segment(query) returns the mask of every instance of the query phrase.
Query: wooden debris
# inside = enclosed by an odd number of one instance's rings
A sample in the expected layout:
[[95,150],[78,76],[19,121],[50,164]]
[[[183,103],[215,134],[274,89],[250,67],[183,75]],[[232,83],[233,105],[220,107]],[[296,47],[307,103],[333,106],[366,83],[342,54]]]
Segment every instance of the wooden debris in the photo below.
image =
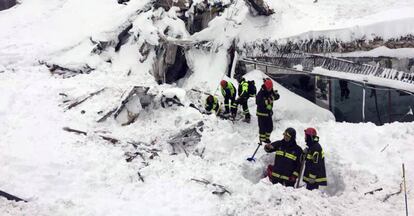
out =
[[85,97],[78,99],[74,102],[67,106],[67,107],[65,111],[73,108],[74,107],[75,107],[87,100],[96,95],[104,91],[107,88],[103,88],[95,92],[90,93],[90,94]]
[[142,63],[146,61],[152,48],[153,48],[153,46],[146,42],[144,42],[139,49],[139,51],[141,55],[140,59],[138,60]]
[[[121,122],[123,127],[124,126],[133,123],[139,115],[139,111],[135,111],[133,112],[129,110],[128,110],[127,104],[134,106],[140,102],[140,106],[144,109],[152,104],[154,99],[155,95],[152,95],[148,94],[149,88],[150,87],[138,86],[134,86],[129,92],[122,100],[120,105],[118,107],[114,112],[114,117],[116,120]],[[134,99],[135,101],[136,104],[134,104]]]
[[201,133],[203,130],[204,123],[203,121],[199,121],[194,125],[179,132],[171,137],[170,138],[167,142],[168,143],[172,146],[173,150],[173,154],[175,154],[181,152],[180,149],[185,153],[188,158],[189,154],[188,151],[185,146],[189,147],[194,145],[200,142],[201,140]]
[[143,182],[144,182],[144,178],[143,177],[140,173],[141,172],[137,172],[139,179]]
[[245,0],[245,1],[249,7],[254,9],[257,13],[259,15],[265,16],[269,16],[273,14],[275,12],[271,9],[270,9],[268,5],[262,0]]
[[111,137],[100,135],[99,135],[101,138],[112,143],[112,144],[116,144],[120,142],[119,140]]
[[155,9],[162,7],[163,8],[167,11],[171,9],[172,6],[177,7],[181,9],[182,10],[188,10],[189,8],[189,0],[158,0],[154,2],[154,5]]
[[46,62],[40,61],[39,62],[39,63],[46,66],[53,75],[58,75],[63,77],[64,78],[68,78],[81,74],[88,74],[93,71],[96,69],[91,67],[87,64],[86,64],[79,68],[71,68],[62,66],[55,64],[50,64]]
[[127,2],[129,2],[129,0],[118,0],[118,4],[122,4],[126,5]]
[[380,152],[383,152],[389,145],[388,143]]
[[[63,130],[69,132],[71,132],[84,135],[87,136],[87,132],[71,128],[67,127],[63,127]],[[103,139],[112,143],[113,144],[114,144],[121,142],[117,139],[110,137],[102,135],[97,135],[99,136]]]
[[98,123],[104,122],[105,120],[115,112],[117,108],[113,108],[113,109],[106,113],[104,116],[97,120]]
[[[134,141],[132,142],[130,141],[126,143],[133,145],[132,146],[137,150],[145,152],[149,154],[149,155],[150,156],[146,155],[149,159],[155,159],[153,158],[159,156],[158,154],[161,150],[154,148],[149,148],[150,144],[144,142],[138,141]],[[141,153],[134,155],[137,153],[129,153],[130,156],[133,156],[132,160],[133,159],[137,156],[140,155],[145,162],[144,155]],[[126,154],[128,154],[127,152]]]
[[377,189],[364,193],[364,195],[371,194],[371,195],[375,193],[376,192],[381,191],[384,189],[382,188],[377,188]]
[[199,156],[201,157],[199,158],[204,158],[204,153],[206,148],[204,146],[201,151],[201,152],[197,149],[196,148],[195,154]]
[[68,128],[70,127],[65,127],[62,129],[68,132],[73,132],[79,134],[85,135],[86,137],[87,133],[88,132],[81,131],[76,129]]
[[217,195],[222,195],[226,193],[229,193],[227,194],[231,195],[231,192],[228,190],[222,185],[216,184],[217,183],[212,183],[209,181],[205,179],[200,179],[202,180],[192,178],[191,180],[196,182],[199,183],[206,185],[206,186],[209,185],[213,186],[216,189],[211,193]]
[[5,192],[0,190],[0,197],[3,197],[7,199],[7,200],[19,202],[19,201],[28,202],[25,200],[20,198]]
[[121,32],[118,36],[118,42],[116,46],[115,47],[115,52],[118,52],[120,50],[121,46],[125,44],[130,36],[129,30],[131,30],[133,26],[133,24],[129,24],[126,28],[121,31]]
[[145,162],[145,159],[142,153],[138,152],[126,152],[125,155],[127,157],[126,160],[127,162],[131,162],[138,156],[140,156]]
[[399,191],[395,192],[396,193],[387,194],[383,200],[383,202],[386,202],[390,197],[400,194],[402,192],[402,188],[403,182],[402,184],[401,182]]

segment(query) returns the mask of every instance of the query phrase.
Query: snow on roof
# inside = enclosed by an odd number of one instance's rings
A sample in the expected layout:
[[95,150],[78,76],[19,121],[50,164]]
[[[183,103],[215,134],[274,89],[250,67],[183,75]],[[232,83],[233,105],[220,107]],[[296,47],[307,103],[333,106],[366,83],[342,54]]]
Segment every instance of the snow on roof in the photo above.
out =
[[362,83],[371,84],[373,85],[384,86],[397,89],[404,90],[414,93],[414,85],[410,83],[405,83],[401,81],[397,80],[387,79],[371,75],[355,74],[337,71],[328,70],[320,67],[315,67],[312,72],[312,74],[324,75],[325,76],[333,77],[350,80],[356,81]]
[[414,58],[414,48],[406,48],[390,49],[384,46],[382,46],[369,51],[361,51],[345,53],[330,53],[330,55],[337,57],[379,57],[384,56],[388,57],[401,58]]

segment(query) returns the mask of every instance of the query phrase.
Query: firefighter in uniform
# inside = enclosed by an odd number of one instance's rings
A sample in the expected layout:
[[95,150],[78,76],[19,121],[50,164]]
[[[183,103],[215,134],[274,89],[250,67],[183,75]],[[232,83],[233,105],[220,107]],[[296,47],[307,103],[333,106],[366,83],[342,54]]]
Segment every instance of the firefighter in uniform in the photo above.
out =
[[296,133],[295,129],[291,128],[287,128],[283,134],[284,138],[281,140],[265,145],[264,150],[269,153],[275,152],[275,156],[274,165],[269,165],[268,167],[267,174],[270,180],[274,184],[279,183],[285,186],[294,187],[297,178],[299,174],[301,163],[300,159],[303,153],[301,147],[297,145],[296,140]]
[[308,147],[306,155],[305,168],[303,177],[303,181],[307,184],[306,187],[309,190],[317,189],[321,186],[326,186],[327,184],[326,174],[323,149],[319,143],[319,138],[315,129],[313,128],[308,128],[304,131],[305,133],[305,140]]
[[235,98],[236,96],[236,89],[232,83],[228,81],[224,80],[221,80],[220,84],[221,88],[222,96],[223,94],[224,100],[225,112],[222,114],[227,115],[228,115],[231,109],[231,114],[233,118],[235,117],[237,110],[237,106]]
[[272,119],[273,111],[273,101],[278,100],[280,96],[277,92],[273,90],[273,82],[269,79],[265,79],[263,84],[259,92],[257,93],[256,98],[257,111],[256,114],[258,119],[259,131],[259,137],[260,143],[264,142],[266,143],[270,143],[270,136],[273,129],[273,123]]
[[[242,78],[240,83],[238,87],[238,93],[239,97],[237,100],[237,104],[239,104],[242,106],[244,117],[245,115],[245,119],[244,121],[249,123],[251,118],[248,106],[248,101],[249,97],[254,97],[256,96],[255,93],[254,81],[246,81],[245,78]],[[253,84],[251,84],[249,86],[249,82]]]
[[218,98],[212,95],[209,95],[206,99],[205,103],[205,107],[204,107],[208,114],[212,114],[210,113],[213,112],[217,115],[219,115],[220,110]]

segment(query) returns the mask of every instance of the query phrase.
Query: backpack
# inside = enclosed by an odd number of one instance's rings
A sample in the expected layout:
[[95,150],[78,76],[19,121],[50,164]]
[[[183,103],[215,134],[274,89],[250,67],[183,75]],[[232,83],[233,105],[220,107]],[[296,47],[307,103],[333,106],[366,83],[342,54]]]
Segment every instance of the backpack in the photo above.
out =
[[249,80],[248,83],[248,93],[250,97],[254,97],[256,95],[257,91],[254,80]]

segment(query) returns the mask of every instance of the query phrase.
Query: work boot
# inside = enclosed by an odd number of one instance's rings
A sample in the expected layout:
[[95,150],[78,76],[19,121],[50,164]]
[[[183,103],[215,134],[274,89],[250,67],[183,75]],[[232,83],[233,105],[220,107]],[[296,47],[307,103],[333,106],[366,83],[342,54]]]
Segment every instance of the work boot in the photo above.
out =
[[248,112],[245,116],[244,122],[250,123],[250,115]]
[[228,118],[233,121],[234,121],[236,117],[236,113],[231,113],[230,117]]

